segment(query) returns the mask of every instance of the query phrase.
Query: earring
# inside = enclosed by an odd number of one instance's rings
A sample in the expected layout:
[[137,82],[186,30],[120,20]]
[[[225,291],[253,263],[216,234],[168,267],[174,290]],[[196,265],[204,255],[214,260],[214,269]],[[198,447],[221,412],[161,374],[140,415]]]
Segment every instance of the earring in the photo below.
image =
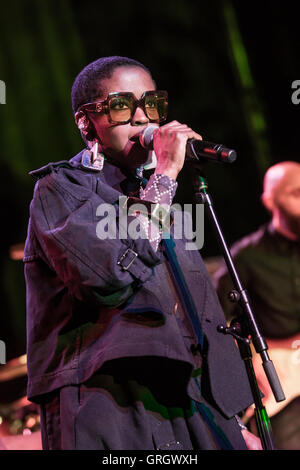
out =
[[75,114],[75,121],[79,130],[83,132],[87,130],[89,125],[89,121],[85,113],[81,111],[80,111]]
[[90,149],[83,152],[81,162],[82,166],[91,170],[97,171],[101,171],[103,168],[105,156],[100,152],[99,151],[99,145],[97,139],[94,139],[92,143],[90,145]]
[[82,131],[86,131],[88,127],[89,123],[89,122],[85,116],[81,116],[83,117],[79,118],[78,123],[78,128]]

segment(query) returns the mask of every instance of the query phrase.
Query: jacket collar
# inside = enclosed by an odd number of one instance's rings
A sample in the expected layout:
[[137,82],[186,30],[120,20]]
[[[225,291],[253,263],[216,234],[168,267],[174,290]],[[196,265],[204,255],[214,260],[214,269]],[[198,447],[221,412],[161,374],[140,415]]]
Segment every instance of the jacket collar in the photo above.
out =
[[114,165],[111,161],[105,160],[104,165],[102,170],[97,171],[93,170],[89,170],[83,166],[81,162],[83,152],[87,149],[84,149],[68,161],[71,165],[84,170],[85,171],[96,174],[100,178],[102,182],[110,186],[120,192],[129,195],[133,195],[137,196],[140,188],[145,182],[143,178],[142,174],[138,174],[138,170],[129,171]]

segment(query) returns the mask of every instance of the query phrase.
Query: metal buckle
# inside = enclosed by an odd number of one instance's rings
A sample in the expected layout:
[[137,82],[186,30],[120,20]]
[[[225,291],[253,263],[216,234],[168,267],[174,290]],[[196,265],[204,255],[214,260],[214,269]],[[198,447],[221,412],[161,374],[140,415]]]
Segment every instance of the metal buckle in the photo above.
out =
[[[128,270],[128,269],[134,261],[138,254],[131,249],[129,247],[123,254],[117,263],[117,264],[122,266],[123,269],[124,270]],[[128,252],[131,252],[134,256],[132,260],[131,260],[127,266],[123,266],[124,265],[120,263],[127,257]]]

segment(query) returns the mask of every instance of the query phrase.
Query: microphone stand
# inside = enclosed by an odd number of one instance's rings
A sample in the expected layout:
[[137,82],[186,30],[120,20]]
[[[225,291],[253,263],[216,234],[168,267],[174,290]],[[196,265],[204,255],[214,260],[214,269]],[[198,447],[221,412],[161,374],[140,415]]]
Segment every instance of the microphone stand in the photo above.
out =
[[240,353],[245,365],[255,406],[255,417],[258,431],[262,444],[263,450],[275,450],[271,424],[266,410],[262,403],[260,390],[259,390],[252,362],[252,354],[250,346],[250,336],[256,352],[260,354],[264,370],[275,398],[277,402],[285,400],[284,394],[275,369],[273,363],[270,359],[267,351],[268,347],[260,332],[255,320],[246,291],[242,285],[236,270],[213,207],[211,197],[207,191],[208,187],[206,180],[199,165],[199,160],[198,165],[194,165],[195,173],[195,181],[194,183],[196,203],[203,203],[215,229],[227,267],[236,290],[231,291],[229,295],[232,301],[239,303],[243,311],[242,315],[232,321],[229,327],[222,325],[218,325],[218,332],[225,334],[230,334],[236,339]]

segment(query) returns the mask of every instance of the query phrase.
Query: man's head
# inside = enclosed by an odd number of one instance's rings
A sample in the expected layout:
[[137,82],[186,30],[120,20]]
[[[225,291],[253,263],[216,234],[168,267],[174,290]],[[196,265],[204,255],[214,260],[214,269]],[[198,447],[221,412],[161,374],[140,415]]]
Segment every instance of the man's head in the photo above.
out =
[[296,227],[298,232],[300,221],[300,164],[292,161],[284,161],[269,168],[264,177],[264,187],[262,196],[262,200],[265,207],[272,213],[273,219],[279,227],[283,226]]

